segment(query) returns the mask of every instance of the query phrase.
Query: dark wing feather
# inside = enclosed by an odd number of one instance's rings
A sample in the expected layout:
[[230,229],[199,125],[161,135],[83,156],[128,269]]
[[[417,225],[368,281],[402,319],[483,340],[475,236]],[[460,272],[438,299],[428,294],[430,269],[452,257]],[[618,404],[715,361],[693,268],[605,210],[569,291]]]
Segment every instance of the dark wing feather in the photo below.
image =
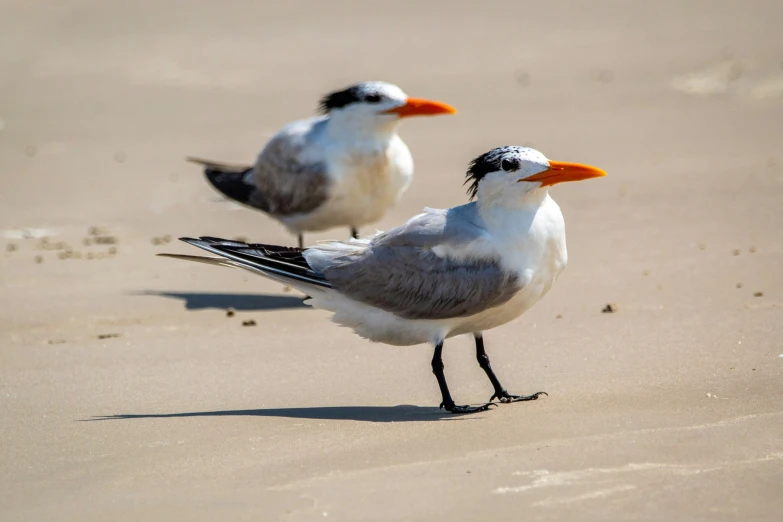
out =
[[318,145],[312,142],[314,136],[323,131],[324,121],[316,120],[311,122],[300,122],[290,128],[286,128],[270,140],[260,155],[255,165],[254,176],[255,191],[250,199],[256,207],[265,208],[268,213],[278,216],[285,216],[310,212],[318,208],[327,200],[331,183],[326,164],[321,161],[312,161],[303,159],[303,152],[307,146],[315,147]]
[[302,254],[303,249],[273,245],[259,244],[250,244],[238,241],[227,240],[206,236],[198,239],[192,238],[179,238],[183,241],[238,263],[290,279],[324,287],[331,287],[330,283],[321,275],[312,270]]

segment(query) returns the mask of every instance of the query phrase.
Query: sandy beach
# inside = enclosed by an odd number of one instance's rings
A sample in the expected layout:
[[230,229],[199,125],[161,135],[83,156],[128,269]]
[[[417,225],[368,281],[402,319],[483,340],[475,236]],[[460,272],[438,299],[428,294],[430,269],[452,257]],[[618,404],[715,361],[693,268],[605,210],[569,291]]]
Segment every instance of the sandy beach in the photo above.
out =
[[[783,149],[783,3],[775,1],[448,2],[369,2],[47,1],[2,0],[0,12],[0,519],[7,521],[204,520],[697,521],[778,521],[783,510]],[[415,180],[400,205],[375,227],[391,228],[426,207],[445,208],[467,201],[462,183],[467,162],[495,145],[531,145],[553,159],[599,165],[608,177],[551,189],[568,225],[569,265],[548,296],[520,319],[486,334],[487,349],[503,384],[516,394],[547,390],[550,396],[465,417],[445,414],[430,366],[431,346],[393,347],[370,343],[329,322],[328,313],[305,306],[299,293],[244,272],[155,257],[162,252],[198,254],[176,237],[208,235],[284,244],[296,241],[275,221],[222,199],[185,155],[237,162],[251,161],[265,141],[285,122],[314,114],[320,95],[370,78],[391,81],[413,95],[447,101],[460,111],[453,117],[410,119],[400,128],[416,162]],[[493,392],[475,358],[471,338],[447,342],[444,357],[450,386],[457,402],[480,403]],[[346,237],[346,229],[308,235],[307,241]]]

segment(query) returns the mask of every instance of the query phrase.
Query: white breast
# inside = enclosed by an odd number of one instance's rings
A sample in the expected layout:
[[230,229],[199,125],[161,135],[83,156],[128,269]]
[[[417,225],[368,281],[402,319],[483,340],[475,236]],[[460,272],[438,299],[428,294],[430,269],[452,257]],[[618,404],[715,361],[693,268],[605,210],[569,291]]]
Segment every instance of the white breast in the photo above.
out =
[[[449,336],[488,330],[516,319],[547,294],[567,263],[567,254],[564,221],[558,205],[548,195],[527,224],[522,216],[509,215],[509,227],[506,233],[496,229],[493,237],[497,251],[502,253],[501,262],[505,269],[516,273],[521,289],[512,299],[502,305],[469,317],[456,319]],[[519,231],[526,229],[527,233],[520,236]],[[515,233],[512,227],[518,227]]]
[[394,207],[411,182],[413,171],[413,161],[408,148],[398,136],[394,135],[390,141],[372,146],[332,150],[328,153],[326,161],[331,181],[329,198],[320,208],[305,216],[293,216],[291,219],[296,221],[296,228],[304,230],[322,230],[342,226],[359,227],[379,221],[390,208]]

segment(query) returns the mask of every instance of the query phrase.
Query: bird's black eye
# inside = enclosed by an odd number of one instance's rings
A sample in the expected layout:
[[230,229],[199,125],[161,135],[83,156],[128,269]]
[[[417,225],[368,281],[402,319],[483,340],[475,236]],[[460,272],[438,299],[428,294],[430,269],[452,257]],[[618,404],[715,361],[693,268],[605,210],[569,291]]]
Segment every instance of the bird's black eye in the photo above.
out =
[[365,101],[369,103],[377,103],[381,101],[381,95],[377,94],[370,94],[365,97]]
[[517,158],[504,158],[501,163],[501,167],[504,171],[509,172],[516,171],[520,169],[520,160]]

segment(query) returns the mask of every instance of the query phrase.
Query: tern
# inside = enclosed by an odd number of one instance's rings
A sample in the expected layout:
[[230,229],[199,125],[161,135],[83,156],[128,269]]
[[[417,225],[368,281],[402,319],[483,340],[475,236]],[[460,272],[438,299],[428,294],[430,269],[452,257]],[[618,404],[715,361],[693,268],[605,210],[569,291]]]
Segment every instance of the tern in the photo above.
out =
[[410,184],[413,173],[413,160],[409,149],[397,133],[400,120],[406,117],[457,113],[454,108],[442,102],[408,97],[398,86],[383,82],[374,81],[360,83],[343,90],[331,93],[322,98],[319,108],[322,115],[290,123],[273,136],[259,154],[254,165],[233,165],[189,157],[188,161],[203,165],[206,177],[215,188],[230,199],[264,212],[281,222],[291,233],[298,236],[299,247],[303,248],[303,231],[320,231],[343,226],[350,227],[352,237],[356,238],[360,227],[380,220],[389,209],[395,206]]
[[[294,287],[308,295],[307,304],[333,312],[332,320],[371,341],[402,346],[429,343],[435,346],[431,365],[442,395],[441,407],[452,413],[470,413],[487,410],[495,398],[502,403],[534,400],[546,392],[512,396],[501,384],[493,370],[484,346],[483,332],[513,321],[541,299],[550,289],[567,262],[564,219],[558,204],[549,196],[549,188],[558,183],[606,176],[603,170],[586,165],[548,160],[542,153],[531,148],[508,146],[492,150],[471,161],[466,178],[470,203],[444,210],[427,208],[401,226],[366,238],[324,242],[306,249],[226,240],[210,237],[180,239],[217,255],[213,257],[161,254],[171,257],[241,268]],[[477,361],[495,389],[488,403],[477,406],[455,404],[446,382],[442,354],[445,339],[465,333],[474,336]]]

